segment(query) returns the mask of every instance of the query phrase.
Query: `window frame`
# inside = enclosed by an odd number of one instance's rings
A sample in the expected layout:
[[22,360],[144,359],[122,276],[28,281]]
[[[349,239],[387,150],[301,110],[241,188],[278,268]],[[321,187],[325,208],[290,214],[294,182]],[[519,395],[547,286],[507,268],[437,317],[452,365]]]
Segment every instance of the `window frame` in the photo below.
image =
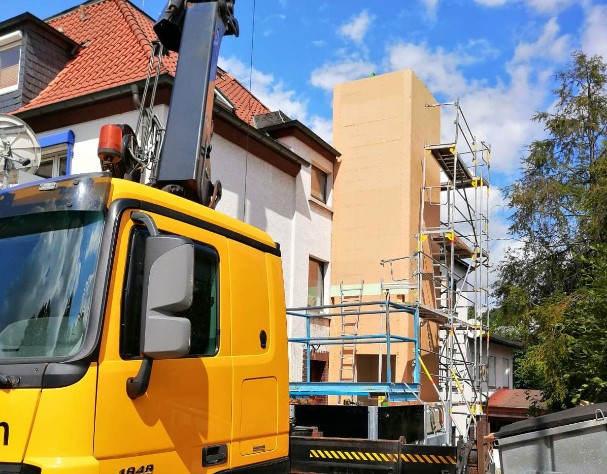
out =
[[[327,205],[328,199],[328,192],[329,174],[323,170],[319,167],[312,164],[311,167],[311,197]],[[315,183],[319,181],[320,189],[316,189]],[[322,179],[318,179],[318,175],[322,177]]]
[[[19,89],[19,85],[22,73],[21,69],[22,63],[22,39],[23,35],[21,30],[17,30],[1,37],[0,38],[0,53],[15,48],[18,50],[17,73],[16,83],[5,87],[0,88],[0,95],[15,91]],[[2,69],[0,64],[0,66],[0,72]]]
[[[67,175],[68,163],[68,154],[69,150],[67,144],[61,144],[43,148],[42,148],[39,169],[45,162],[51,162],[51,176],[43,176],[39,175],[37,170],[35,174],[43,178],[54,178]],[[65,163],[65,173],[61,174],[61,164],[63,160]]]
[[[140,352],[141,337],[140,330],[141,326],[142,296],[142,284],[143,261],[145,257],[145,238],[150,235],[144,227],[136,225],[132,227],[129,233],[129,243],[128,258],[126,263],[121,305],[119,353],[122,360],[138,360],[142,359]],[[214,350],[203,353],[195,353],[189,352],[181,358],[191,358],[214,357],[220,352],[220,258],[218,250],[212,245],[191,239],[194,243],[195,259],[204,254],[212,257],[215,265],[214,287],[214,336],[207,339],[210,341],[214,340]],[[175,314],[181,317],[188,317],[183,314],[189,310]],[[137,235],[146,236],[136,243]],[[132,288],[138,283],[142,283],[140,288]],[[136,274],[132,273],[134,264],[138,266],[135,270]],[[192,340],[194,337],[194,325],[192,325]],[[172,235],[167,232],[160,232],[166,235]],[[191,344],[190,351],[194,345]]]
[[494,356],[488,355],[487,374],[487,384],[488,388],[497,388],[497,382],[496,377],[497,373],[496,368],[497,358]]
[[[325,296],[325,290],[326,266],[326,262],[316,258],[309,256],[308,277],[308,287],[307,306],[321,306],[324,304]],[[317,277],[319,277],[320,283],[320,287],[318,286],[315,288],[320,288],[320,295],[316,299],[319,304],[310,304],[310,289],[312,288],[310,284],[312,275],[311,272],[313,263],[318,265]]]

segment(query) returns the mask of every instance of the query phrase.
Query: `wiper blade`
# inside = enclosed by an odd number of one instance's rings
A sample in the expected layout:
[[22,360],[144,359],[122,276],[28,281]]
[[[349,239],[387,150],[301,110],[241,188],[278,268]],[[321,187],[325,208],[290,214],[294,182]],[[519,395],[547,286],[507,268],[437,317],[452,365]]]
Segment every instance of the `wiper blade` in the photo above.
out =
[[20,381],[20,378],[16,376],[7,375],[3,374],[0,373],[0,388],[14,388],[18,386]]

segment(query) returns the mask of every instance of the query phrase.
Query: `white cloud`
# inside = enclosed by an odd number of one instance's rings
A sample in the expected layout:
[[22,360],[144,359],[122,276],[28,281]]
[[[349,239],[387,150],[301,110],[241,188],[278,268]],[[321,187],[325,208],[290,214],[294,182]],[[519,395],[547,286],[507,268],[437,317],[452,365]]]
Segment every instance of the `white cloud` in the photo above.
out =
[[309,116],[308,101],[304,99],[299,99],[295,90],[287,88],[281,80],[277,80],[273,75],[264,73],[253,68],[251,75],[250,68],[237,58],[233,57],[224,58],[220,57],[220,67],[238,79],[246,88],[250,88],[252,93],[265,105],[272,111],[281,111],[293,119],[297,119],[330,144],[332,140],[332,120],[317,116]]
[[437,7],[438,3],[438,0],[422,0],[422,1],[426,8],[426,12],[428,16],[433,20],[436,16]]
[[440,48],[433,50],[425,44],[398,43],[388,47],[387,66],[389,70],[400,70],[410,68],[423,80],[433,94],[443,93],[455,98],[466,91],[468,84],[462,73],[458,69],[464,60],[456,51],[448,52]]
[[499,7],[510,4],[520,3],[537,12],[547,14],[554,14],[562,11],[577,3],[586,3],[586,0],[513,0],[475,0],[476,3],[487,7]]
[[486,6],[491,7],[495,7],[502,6],[509,2],[509,0],[475,0],[476,2],[477,3]]
[[556,18],[552,17],[545,25],[541,36],[534,43],[520,43],[515,50],[512,62],[516,63],[527,62],[537,59],[547,59],[559,61],[566,60],[569,54],[570,48],[570,39],[569,35],[558,36],[560,29]]
[[526,0],[525,2],[528,6],[537,11],[541,13],[556,13],[565,9],[576,3],[585,3],[578,0]]
[[352,18],[346,23],[341,26],[338,31],[340,35],[349,39],[358,44],[362,43],[367,32],[374,18],[365,9],[360,13]]
[[[386,63],[389,70],[398,70],[410,67],[426,84],[433,94],[452,100],[458,99],[475,135],[490,144],[494,151],[492,165],[492,171],[511,177],[517,174],[520,166],[520,158],[525,152],[524,147],[543,134],[542,126],[529,120],[539,110],[545,109],[545,102],[551,89],[549,81],[554,72],[555,67],[568,59],[571,38],[567,35],[559,35],[559,25],[552,17],[546,23],[535,40],[519,44],[506,66],[507,80],[495,79],[493,85],[469,79],[464,74],[464,69],[483,57],[495,57],[496,51],[485,43],[480,49],[484,54],[471,54],[471,48],[477,48],[483,42],[456,47],[452,50],[432,48],[425,44],[399,43],[388,47]],[[451,115],[443,115],[443,140],[452,142],[454,134]]]
[[375,71],[376,67],[372,62],[356,59],[351,60],[347,60],[333,64],[326,64],[312,71],[310,81],[313,86],[321,88],[328,92],[332,91],[334,86],[337,84],[354,80],[368,76]]
[[607,23],[607,5],[597,5],[588,10],[582,36],[582,48],[584,52],[590,56],[596,55],[600,55],[607,61],[607,28],[604,27]]
[[275,111],[281,110],[291,118],[300,120],[304,124],[307,117],[308,111],[307,101],[298,99],[296,91],[292,89],[288,89],[282,81],[277,79],[271,74],[264,73],[254,68],[252,70],[240,60],[234,57],[224,58],[220,57],[220,67],[235,77],[261,101],[265,105],[271,110]]
[[310,119],[310,123],[306,125],[315,133],[328,143],[332,143],[332,126],[333,124],[332,119],[328,119],[318,116],[314,116]]

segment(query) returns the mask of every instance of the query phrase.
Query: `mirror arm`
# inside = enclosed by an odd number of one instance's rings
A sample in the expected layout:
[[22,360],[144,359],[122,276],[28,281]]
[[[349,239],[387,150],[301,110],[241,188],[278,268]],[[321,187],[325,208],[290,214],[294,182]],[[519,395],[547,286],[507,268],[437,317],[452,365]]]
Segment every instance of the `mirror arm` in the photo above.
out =
[[137,399],[146,393],[150,381],[152,365],[153,360],[150,357],[144,356],[139,370],[136,376],[127,379],[126,386],[128,396],[132,399]]
[[[152,365],[152,359],[146,356],[145,355],[137,375],[134,377],[127,378],[126,385],[127,394],[130,399],[137,399],[146,393],[150,381]],[[149,215],[139,211],[131,212],[131,219],[137,222],[144,224],[151,236],[156,236],[160,234],[154,221]]]

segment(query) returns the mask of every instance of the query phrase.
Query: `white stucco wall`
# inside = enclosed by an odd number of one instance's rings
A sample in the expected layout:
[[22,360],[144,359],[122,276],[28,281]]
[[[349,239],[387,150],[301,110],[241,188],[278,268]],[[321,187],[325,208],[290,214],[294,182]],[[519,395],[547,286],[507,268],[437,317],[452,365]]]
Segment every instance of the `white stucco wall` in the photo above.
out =
[[[310,199],[311,185],[311,168],[304,166],[296,177],[291,176],[215,133],[213,137],[213,149],[211,157],[213,180],[219,179],[222,183],[223,195],[217,207],[218,211],[237,218],[268,232],[273,239],[281,245],[286,303],[287,307],[305,306],[307,302],[309,258],[313,257],[326,263],[325,294],[327,299],[330,291],[331,232],[332,212],[330,208],[332,184],[332,175],[328,174],[328,206]],[[44,136],[72,129],[75,135],[74,151],[71,168],[73,174],[97,171],[101,169],[97,154],[98,137],[101,126],[108,123],[125,124],[135,127],[138,114],[135,111],[50,131],[39,135]],[[327,160],[293,137],[280,140],[307,162],[317,161],[326,164]],[[303,349],[302,345],[290,345],[290,367],[292,380],[302,380]],[[305,334],[304,320],[294,322],[288,320],[289,336]],[[166,123],[167,107],[161,106],[155,109],[162,123]]]

